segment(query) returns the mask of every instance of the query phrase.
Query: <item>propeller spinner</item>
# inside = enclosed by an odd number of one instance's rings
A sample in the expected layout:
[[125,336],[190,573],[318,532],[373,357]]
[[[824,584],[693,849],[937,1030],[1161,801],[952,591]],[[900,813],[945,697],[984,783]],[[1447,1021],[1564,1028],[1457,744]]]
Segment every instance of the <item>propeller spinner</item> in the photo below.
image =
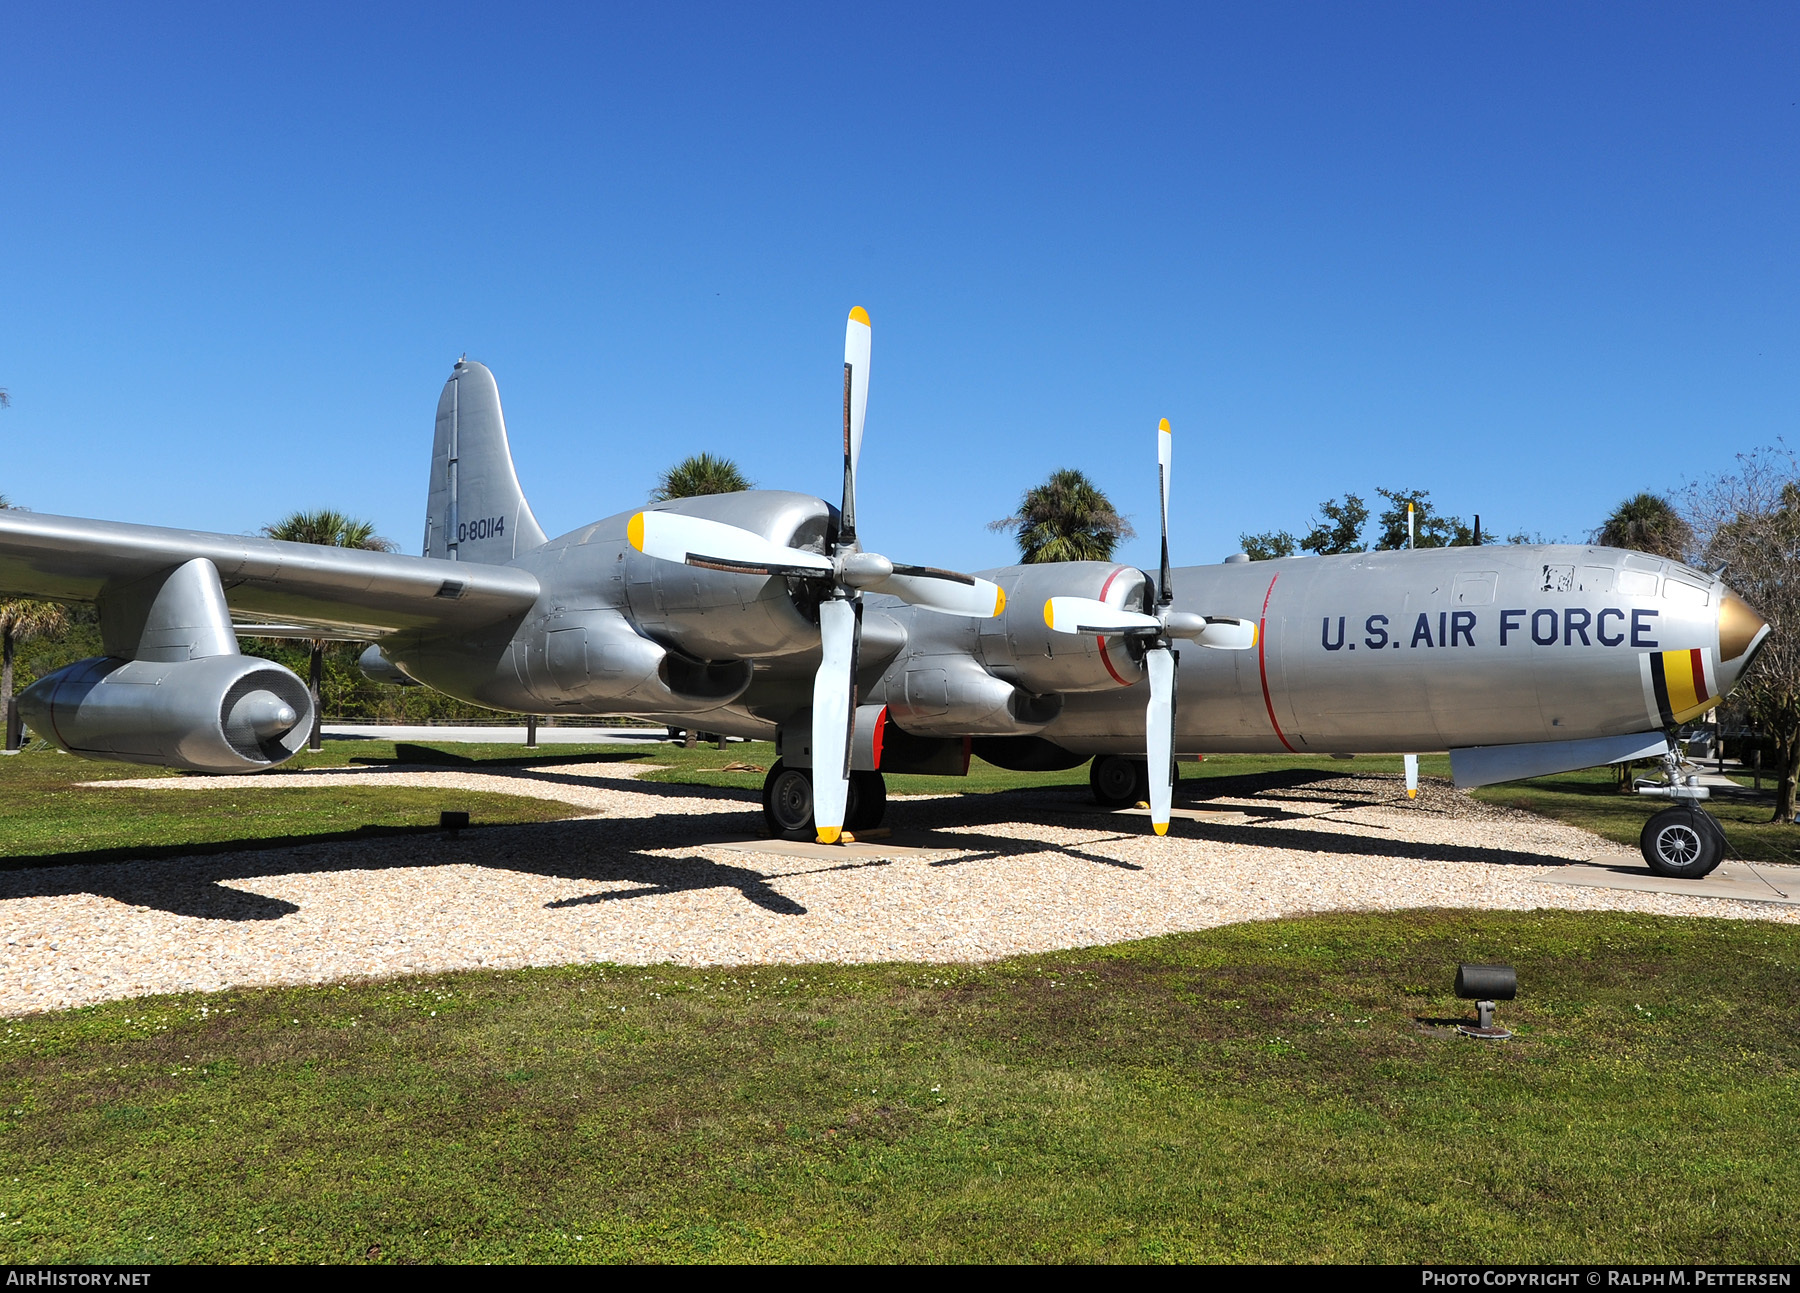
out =
[[733,573],[806,579],[822,585],[819,609],[822,655],[814,681],[812,719],[814,822],[819,843],[836,843],[841,836],[847,803],[856,694],[856,669],[862,619],[862,591],[889,593],[916,607],[946,614],[991,618],[1004,610],[1005,592],[993,582],[953,571],[896,563],[881,555],[862,551],[856,533],[856,478],[866,414],[872,331],[868,314],[859,306],[850,312],[845,335],[843,422],[844,475],[838,534],[830,556],[784,546],[739,527],[673,512],[644,511],[628,523],[628,539],[641,553],[664,560]]
[[1152,824],[1157,835],[1166,834],[1171,816],[1177,655],[1172,644],[1175,639],[1187,639],[1212,649],[1241,650],[1255,646],[1255,622],[1174,611],[1168,543],[1168,506],[1171,486],[1172,434],[1167,418],[1157,428],[1161,525],[1160,576],[1153,615],[1131,612],[1088,598],[1054,597],[1046,602],[1044,613],[1047,625],[1056,632],[1103,636],[1126,636],[1142,643],[1144,665],[1151,687],[1146,712],[1146,743]]

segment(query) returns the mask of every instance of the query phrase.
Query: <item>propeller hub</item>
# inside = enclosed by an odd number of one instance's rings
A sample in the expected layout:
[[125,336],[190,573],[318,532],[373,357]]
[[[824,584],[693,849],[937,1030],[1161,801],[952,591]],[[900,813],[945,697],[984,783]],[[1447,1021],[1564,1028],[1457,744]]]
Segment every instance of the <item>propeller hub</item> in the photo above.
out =
[[858,589],[868,588],[884,582],[894,574],[894,565],[889,559],[877,553],[853,552],[838,559],[836,575],[839,581],[847,587]]

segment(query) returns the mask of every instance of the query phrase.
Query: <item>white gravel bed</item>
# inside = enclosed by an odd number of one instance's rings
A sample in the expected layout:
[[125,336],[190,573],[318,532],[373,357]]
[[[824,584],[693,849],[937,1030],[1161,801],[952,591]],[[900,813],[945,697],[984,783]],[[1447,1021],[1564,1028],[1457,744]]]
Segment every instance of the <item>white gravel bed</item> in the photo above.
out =
[[[596,962],[690,964],[981,960],[1313,912],[1431,907],[1613,910],[1796,922],[1800,909],[1747,902],[1536,883],[1545,867],[1620,855],[1624,849],[1587,832],[1478,802],[1429,782],[1413,804],[1393,778],[1341,776],[1210,803],[1246,807],[1251,821],[1177,821],[1166,839],[1150,835],[1147,820],[1087,811],[1083,789],[891,800],[888,817],[900,843],[934,850],[886,859],[847,856],[843,863],[696,846],[761,830],[755,793],[633,782],[638,765],[599,763],[512,769],[327,769],[246,779],[243,785],[402,784],[457,790],[490,790],[564,800],[586,814],[563,822],[231,853],[0,872],[0,1014],[22,1014],[145,994],[492,967]],[[95,795],[123,786],[179,790],[208,782],[174,779],[96,783]]]

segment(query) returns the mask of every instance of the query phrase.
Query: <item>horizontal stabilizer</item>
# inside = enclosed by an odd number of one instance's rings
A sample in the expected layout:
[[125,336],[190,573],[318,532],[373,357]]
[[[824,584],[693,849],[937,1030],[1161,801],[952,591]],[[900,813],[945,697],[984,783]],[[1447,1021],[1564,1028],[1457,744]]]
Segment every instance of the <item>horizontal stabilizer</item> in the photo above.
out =
[[1647,733],[1559,742],[1547,742],[1451,749],[1450,756],[1455,786],[1464,789],[1558,773],[1631,760],[1661,757],[1668,752],[1668,744],[1662,733]]

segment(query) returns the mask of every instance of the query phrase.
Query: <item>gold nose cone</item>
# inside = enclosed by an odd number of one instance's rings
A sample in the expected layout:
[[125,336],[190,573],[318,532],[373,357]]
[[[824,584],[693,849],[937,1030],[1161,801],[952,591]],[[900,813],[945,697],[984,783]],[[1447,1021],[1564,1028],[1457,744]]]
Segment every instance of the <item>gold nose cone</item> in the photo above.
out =
[[1718,621],[1719,627],[1720,659],[1726,662],[1733,661],[1744,655],[1767,625],[1766,621],[1735,594],[1727,593],[1720,598]]

